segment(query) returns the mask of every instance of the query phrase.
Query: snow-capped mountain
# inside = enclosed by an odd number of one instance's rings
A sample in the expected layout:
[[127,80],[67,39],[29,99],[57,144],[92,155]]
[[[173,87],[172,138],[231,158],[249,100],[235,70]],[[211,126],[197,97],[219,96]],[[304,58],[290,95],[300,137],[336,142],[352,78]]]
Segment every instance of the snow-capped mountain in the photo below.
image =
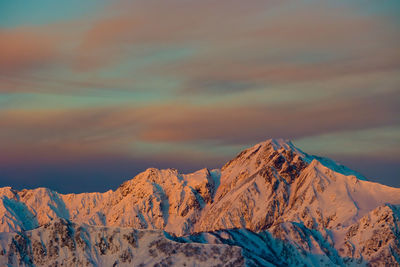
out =
[[[42,265],[57,261],[71,266],[70,255],[76,254],[77,260],[94,265],[107,266],[112,262],[120,265],[127,264],[119,258],[127,248],[134,255],[142,255],[150,243],[144,243],[143,247],[135,248],[125,242],[119,233],[114,239],[114,232],[137,231],[154,240],[162,236],[164,241],[176,244],[177,248],[189,243],[209,256],[209,246],[219,244],[237,247],[244,259],[236,255],[229,264],[255,266],[282,266],[303,264],[307,266],[332,265],[400,265],[400,190],[368,181],[360,174],[327,158],[309,155],[294,146],[290,141],[270,139],[242,152],[220,169],[211,170],[205,169],[189,174],[182,174],[174,169],[161,170],[150,168],[124,183],[116,190],[103,193],[61,194],[46,188],[17,191],[9,187],[0,188],[0,231],[4,232],[1,237],[1,262]],[[76,245],[80,237],[70,236],[75,246],[69,247],[46,239],[54,229],[55,222],[69,227],[74,234],[78,228],[84,229],[86,246],[80,247]],[[101,241],[98,236],[110,238],[119,244],[109,256],[100,256],[97,246]],[[41,243],[44,251],[57,247],[60,252],[54,257],[44,256],[46,263],[40,262],[33,246],[35,242]],[[211,262],[197,262],[194,258],[187,266],[210,266]],[[155,264],[159,258],[146,263],[139,256],[134,263]],[[172,264],[177,264],[183,256],[173,254]],[[20,242],[27,242],[23,250],[18,249]],[[211,264],[219,264],[217,259]]]

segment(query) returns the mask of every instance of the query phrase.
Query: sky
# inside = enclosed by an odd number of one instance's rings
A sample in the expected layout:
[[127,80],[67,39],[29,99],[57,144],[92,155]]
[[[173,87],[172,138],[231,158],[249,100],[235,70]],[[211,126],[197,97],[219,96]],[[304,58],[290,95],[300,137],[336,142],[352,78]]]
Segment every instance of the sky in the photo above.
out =
[[245,148],[270,138],[287,138],[305,152],[329,157],[360,172],[371,180],[400,188],[400,16],[400,2],[396,0],[374,1],[358,0],[350,1],[200,0],[136,0],[132,1],[76,0],[61,1],[46,0],[24,1],[0,0],[0,186],[11,186],[17,189],[41,187],[49,187],[63,193],[101,191],[117,188],[119,184],[149,167],[165,168],[170,167],[187,173],[201,168],[218,168]]

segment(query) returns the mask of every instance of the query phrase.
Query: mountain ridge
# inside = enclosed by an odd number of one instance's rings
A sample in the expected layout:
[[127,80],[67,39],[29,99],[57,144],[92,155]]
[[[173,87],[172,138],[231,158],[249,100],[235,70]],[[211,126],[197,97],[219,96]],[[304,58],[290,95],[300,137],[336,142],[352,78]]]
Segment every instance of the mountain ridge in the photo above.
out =
[[[382,185],[365,180],[363,176],[352,170],[329,159],[309,155],[297,148],[289,141],[281,139],[269,139],[243,151],[219,169],[210,170],[205,168],[189,174],[181,174],[175,169],[163,169],[149,168],[122,184],[115,190],[110,190],[103,193],[60,194],[47,188],[17,191],[9,187],[0,188],[0,232],[29,232],[60,219],[79,225],[119,228],[123,227],[152,230],[162,230],[181,242],[188,242],[193,237],[208,233],[212,236],[221,231],[227,235],[242,235],[234,229],[246,229],[246,236],[253,238],[265,238],[284,247],[283,251],[296,255],[299,259],[292,259],[293,264],[299,261],[310,267],[316,263],[298,255],[321,255],[319,259],[328,264],[340,265],[365,263],[365,259],[382,263],[385,259],[375,253],[392,254],[393,262],[398,262],[398,252],[395,247],[399,244],[399,218],[397,205],[400,205],[400,189]],[[238,245],[245,255],[250,250],[239,239],[228,239],[225,244]],[[247,255],[246,259],[247,265],[259,262],[270,262],[261,256],[260,260]],[[372,219],[378,216],[371,215],[376,209],[378,214],[387,214],[387,221],[381,222]],[[363,240],[357,232],[360,228],[353,225],[363,225],[362,235],[369,234],[372,238]],[[385,236],[385,242],[375,244],[374,230],[378,236]],[[379,246],[374,253],[368,253],[370,245]],[[387,229],[384,234],[376,227],[376,223]],[[368,220],[374,224],[365,224]]]

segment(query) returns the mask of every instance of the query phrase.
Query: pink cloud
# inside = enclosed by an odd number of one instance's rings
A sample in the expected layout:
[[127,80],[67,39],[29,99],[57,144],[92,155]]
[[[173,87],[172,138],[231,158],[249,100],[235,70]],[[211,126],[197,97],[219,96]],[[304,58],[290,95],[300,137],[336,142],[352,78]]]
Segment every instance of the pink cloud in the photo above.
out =
[[20,29],[16,30],[0,30],[0,72],[7,72],[22,71],[37,67],[43,66],[47,64],[54,63],[57,55],[56,40],[47,34],[36,32],[31,29]]

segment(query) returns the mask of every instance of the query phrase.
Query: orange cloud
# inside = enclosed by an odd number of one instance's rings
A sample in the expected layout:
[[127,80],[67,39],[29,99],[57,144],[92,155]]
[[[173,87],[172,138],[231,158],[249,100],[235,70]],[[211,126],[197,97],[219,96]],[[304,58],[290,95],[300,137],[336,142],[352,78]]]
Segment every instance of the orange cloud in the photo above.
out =
[[149,113],[149,118],[145,123],[146,127],[140,132],[139,138],[151,142],[182,142],[205,140],[215,140],[236,143],[250,143],[254,140],[263,140],[265,136],[293,138],[341,130],[350,130],[387,125],[400,122],[396,115],[399,110],[395,104],[399,99],[399,94],[390,94],[382,97],[370,98],[366,97],[343,99],[338,102],[334,100],[330,102],[305,102],[300,104],[288,106],[285,104],[267,107],[263,106],[251,106],[219,107],[215,106],[203,107],[177,106],[157,108],[157,112]]
[[399,109],[397,104],[399,99],[399,93],[387,93],[379,96],[363,97],[352,97],[347,99],[316,102],[306,102],[299,104],[284,104],[267,106],[258,104],[253,106],[240,105],[221,107],[217,105],[199,106],[193,106],[180,103],[168,103],[161,105],[152,105],[141,107],[132,107],[86,108],[67,110],[8,110],[0,113],[0,142],[3,151],[11,151],[15,148],[48,146],[67,150],[98,151],[126,151],[131,143],[139,141],[154,142],[199,142],[211,140],[236,144],[246,144],[269,137],[275,137],[296,138],[335,131],[361,129],[395,124],[400,122],[398,116]]
[[0,29],[0,72],[3,73],[28,70],[34,68],[39,68],[48,64],[54,64],[57,57],[57,51],[56,40],[47,34],[36,32],[28,28],[27,29],[7,30]]

